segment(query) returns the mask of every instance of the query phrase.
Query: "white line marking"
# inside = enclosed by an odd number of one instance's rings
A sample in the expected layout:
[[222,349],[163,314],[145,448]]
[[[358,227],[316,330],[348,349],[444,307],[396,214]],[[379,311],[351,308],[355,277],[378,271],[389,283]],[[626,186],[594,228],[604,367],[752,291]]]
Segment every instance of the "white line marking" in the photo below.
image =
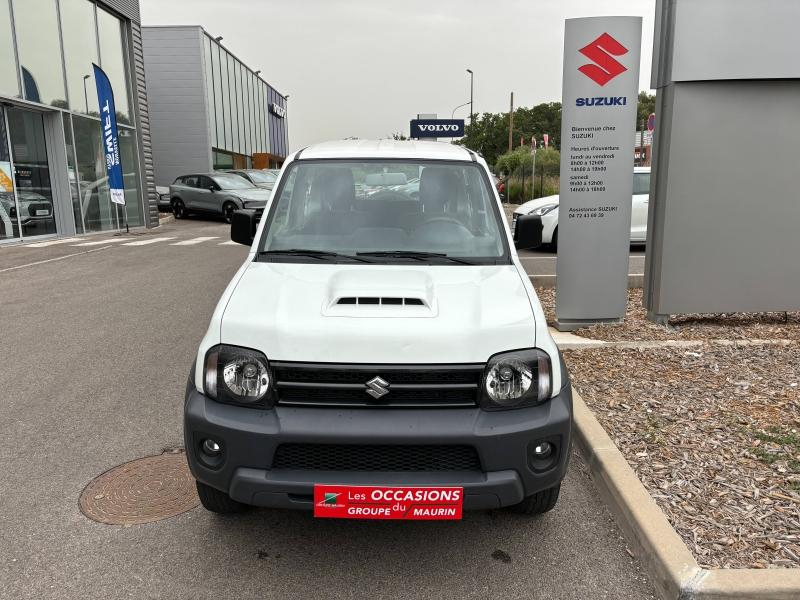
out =
[[170,244],[168,245],[175,246],[187,246],[199,244],[210,240],[219,239],[219,236],[211,236],[207,237],[200,237],[189,240],[182,241]]
[[45,241],[36,243],[26,244],[21,245],[21,247],[34,248],[42,248],[51,246],[61,244],[72,242],[80,240],[80,238],[73,237],[69,238],[55,240]]
[[88,254],[114,247],[109,245],[104,247],[71,254],[59,257],[53,258],[17,266],[1,269],[0,273],[11,271],[37,265],[58,261],[73,257]]
[[124,246],[142,246],[169,240],[175,239],[175,237],[157,237],[148,239],[135,241],[122,244]]
[[236,246],[241,245],[237,242],[231,241],[225,241],[227,242],[218,243],[218,245],[223,246]]
[[85,242],[77,244],[73,244],[73,247],[79,247],[96,246],[111,243],[115,243],[127,241],[135,239],[136,238],[121,238],[115,239],[106,239],[98,241]]

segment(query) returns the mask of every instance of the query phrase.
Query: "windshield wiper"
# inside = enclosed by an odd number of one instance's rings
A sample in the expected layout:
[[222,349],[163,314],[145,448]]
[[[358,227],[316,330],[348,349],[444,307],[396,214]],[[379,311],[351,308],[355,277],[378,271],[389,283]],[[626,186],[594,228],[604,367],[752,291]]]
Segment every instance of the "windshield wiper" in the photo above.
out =
[[308,249],[287,249],[283,250],[273,250],[259,251],[258,256],[306,256],[322,260],[327,258],[342,259],[346,259],[368,263],[374,262],[357,256],[327,251]]
[[409,258],[423,261],[427,259],[443,259],[449,261],[467,265],[474,265],[475,263],[464,259],[453,257],[443,253],[397,250],[388,251],[358,252],[357,256],[384,257]]

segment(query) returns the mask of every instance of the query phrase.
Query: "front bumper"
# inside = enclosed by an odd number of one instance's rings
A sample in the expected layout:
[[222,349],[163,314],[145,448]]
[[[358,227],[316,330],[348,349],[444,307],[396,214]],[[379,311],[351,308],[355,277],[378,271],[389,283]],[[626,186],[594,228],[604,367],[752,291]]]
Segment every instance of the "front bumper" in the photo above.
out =
[[[570,451],[572,412],[571,388],[568,383],[555,398],[539,406],[514,410],[490,412],[479,409],[335,409],[278,407],[267,410],[244,408],[217,403],[196,390],[190,378],[186,393],[184,432],[188,462],[193,476],[199,481],[227,493],[235,500],[252,505],[282,508],[312,509],[314,483],[358,485],[417,486],[460,486],[464,488],[464,509],[489,509],[516,504],[528,496],[558,484],[566,474]],[[272,469],[273,457],[278,446],[285,443],[364,445],[467,445],[475,448],[481,464],[481,471],[341,471]],[[537,464],[535,470],[528,460],[532,444],[544,438],[556,444],[556,452],[546,465]],[[203,462],[200,447],[205,438],[211,438],[223,445],[222,461],[213,468]]]

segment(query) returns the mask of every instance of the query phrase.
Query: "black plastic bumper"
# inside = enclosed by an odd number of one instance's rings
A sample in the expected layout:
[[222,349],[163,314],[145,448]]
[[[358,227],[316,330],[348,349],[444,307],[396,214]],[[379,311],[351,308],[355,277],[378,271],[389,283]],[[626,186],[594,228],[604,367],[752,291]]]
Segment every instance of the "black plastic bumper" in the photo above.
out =
[[[244,408],[217,403],[197,391],[190,380],[186,394],[184,432],[189,466],[194,477],[205,484],[226,492],[235,500],[251,505],[286,508],[311,509],[314,483],[362,485],[450,485],[464,487],[464,509],[489,509],[516,504],[525,497],[558,484],[565,476],[569,459],[572,416],[571,388],[567,384],[558,396],[539,406],[515,410],[488,412],[478,408],[460,409],[334,409],[278,407],[267,410]],[[335,471],[271,469],[275,448],[284,443],[330,444],[467,445],[476,448],[482,471],[391,471]],[[545,439],[555,443],[556,452],[547,464],[531,464],[529,458],[533,443]],[[205,438],[212,438],[223,446],[223,456],[213,468],[203,462],[200,447]]]

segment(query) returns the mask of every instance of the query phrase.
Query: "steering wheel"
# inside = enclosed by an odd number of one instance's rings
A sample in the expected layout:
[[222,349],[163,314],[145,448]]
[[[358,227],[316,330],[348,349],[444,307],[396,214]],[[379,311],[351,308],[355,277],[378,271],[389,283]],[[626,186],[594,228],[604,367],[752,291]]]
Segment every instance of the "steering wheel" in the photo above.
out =
[[456,225],[465,230],[468,231],[470,230],[460,221],[452,217],[443,216],[441,217],[435,217],[428,219],[417,227],[415,231],[428,226],[435,223],[448,223]]

